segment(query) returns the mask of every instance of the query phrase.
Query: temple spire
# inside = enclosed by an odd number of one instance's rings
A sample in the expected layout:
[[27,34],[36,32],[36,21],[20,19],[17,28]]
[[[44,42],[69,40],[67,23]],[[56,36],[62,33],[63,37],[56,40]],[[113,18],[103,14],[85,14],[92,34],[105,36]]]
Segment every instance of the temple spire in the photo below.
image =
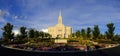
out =
[[62,16],[61,11],[60,9],[58,20],[58,24],[62,24]]
[[63,16],[61,14],[61,9],[59,12],[59,16]]

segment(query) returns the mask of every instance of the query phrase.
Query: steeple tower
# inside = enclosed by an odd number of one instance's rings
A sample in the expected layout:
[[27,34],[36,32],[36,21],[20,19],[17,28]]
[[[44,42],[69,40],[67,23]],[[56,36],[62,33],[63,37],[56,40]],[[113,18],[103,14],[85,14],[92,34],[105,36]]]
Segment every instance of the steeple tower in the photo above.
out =
[[[58,38],[56,37],[61,38],[68,38],[69,36],[69,34],[70,36],[72,32],[72,28],[68,26],[65,26],[62,22],[62,16],[61,9],[58,14],[59,14],[58,17],[58,23],[54,26],[48,28],[48,32],[52,37],[53,38]],[[62,39],[62,42],[60,41],[59,43],[62,43],[64,42]],[[68,43],[66,41],[68,40],[66,40],[65,39],[65,43]],[[56,41],[55,39],[55,43],[57,43],[58,43],[58,41],[56,42]]]
[[61,11],[60,9],[58,20],[58,24],[62,24],[62,18]]

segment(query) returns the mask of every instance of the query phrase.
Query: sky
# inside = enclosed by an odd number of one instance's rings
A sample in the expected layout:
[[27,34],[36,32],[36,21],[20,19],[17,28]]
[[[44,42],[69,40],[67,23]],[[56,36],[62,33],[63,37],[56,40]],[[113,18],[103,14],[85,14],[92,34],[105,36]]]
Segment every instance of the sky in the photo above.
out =
[[[67,26],[71,26],[73,28],[73,32],[78,31],[76,30],[87,29],[85,28],[89,27],[93,28],[95,26],[93,25],[98,25],[102,34],[103,33],[108,30],[107,29],[106,24],[110,23],[114,23],[115,29],[115,34],[120,34],[120,4],[120,0],[0,0],[0,28],[1,28],[8,22],[9,22],[14,25],[14,27],[13,32],[17,32],[18,33],[20,27],[23,26],[27,27],[28,29],[31,28],[35,29],[36,30],[42,30],[47,31],[47,28],[51,26],[53,26],[57,24],[58,16],[59,16],[59,12],[60,10],[62,11],[63,23],[63,24]],[[0,29],[0,35],[2,35],[3,30]]]

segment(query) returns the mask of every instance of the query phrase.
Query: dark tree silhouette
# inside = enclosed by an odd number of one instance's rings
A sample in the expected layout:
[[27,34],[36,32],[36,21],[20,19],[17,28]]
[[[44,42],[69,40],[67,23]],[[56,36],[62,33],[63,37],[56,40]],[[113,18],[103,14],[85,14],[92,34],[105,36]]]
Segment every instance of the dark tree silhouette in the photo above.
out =
[[95,39],[99,38],[100,32],[98,25],[94,25],[94,29],[92,33],[93,33],[93,39]]
[[41,31],[40,33],[39,31],[39,36],[43,38],[45,35],[43,34],[45,33]]
[[34,29],[30,29],[29,32],[29,38],[34,38]]
[[87,38],[90,38],[91,36],[91,28],[89,26],[87,29]]
[[109,23],[108,25],[107,23],[108,30],[106,31],[106,35],[108,39],[110,39],[114,37],[114,32],[115,28],[113,23]]
[[83,38],[86,38],[86,34],[85,29],[81,29],[81,34]]
[[27,37],[26,27],[21,27],[20,30],[22,40],[23,39],[26,37]]
[[77,38],[80,37],[80,31],[78,29],[75,34]]
[[39,37],[39,31],[34,31],[34,37],[37,38]]
[[3,32],[3,37],[4,41],[8,42],[9,41],[10,41],[15,38],[13,37],[14,35],[14,33],[12,33],[13,25],[12,25],[9,23],[8,23],[1,29],[5,32]]

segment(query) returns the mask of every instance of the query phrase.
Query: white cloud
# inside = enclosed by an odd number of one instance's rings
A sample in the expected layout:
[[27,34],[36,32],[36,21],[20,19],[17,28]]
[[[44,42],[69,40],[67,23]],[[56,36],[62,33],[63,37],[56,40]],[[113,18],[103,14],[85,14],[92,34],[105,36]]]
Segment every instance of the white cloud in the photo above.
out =
[[11,14],[6,10],[1,10],[0,8],[0,15],[1,17],[5,16],[9,16]]
[[0,22],[1,22],[5,23],[6,21],[4,18],[4,16],[8,16],[7,17],[11,14],[7,11],[5,10],[1,10],[0,8]]
[[19,17],[17,16],[12,17],[15,19],[16,19]]
[[[47,13],[44,15],[40,16],[40,13],[37,13],[37,15],[29,16],[30,17],[25,16],[23,17],[27,19],[25,19],[21,18],[23,19],[16,19],[15,21],[20,23],[23,24],[25,24],[23,25],[29,28],[33,28],[37,30],[39,30],[45,28],[49,28],[47,27],[52,26],[56,24],[57,23],[58,13],[60,11],[52,11],[52,13]],[[16,18],[18,17],[19,18],[21,17],[15,16],[13,17]]]
[[0,22],[6,22],[6,20],[2,17],[0,17]]
[[41,29],[41,31],[48,33],[48,29]]
[[12,31],[16,37],[17,34],[20,34],[19,30],[14,30]]
[[[115,21],[115,19],[110,19],[107,17],[119,18],[120,18],[120,17],[117,16],[119,16],[119,12],[118,14],[112,12],[118,11],[112,8],[113,7],[98,5],[85,5],[81,3],[80,4],[76,3],[77,4],[70,5],[70,8],[68,5],[68,8],[66,4],[65,7],[63,6],[65,8],[61,8],[63,13],[62,12],[63,17],[63,21],[65,22],[62,22],[66,24],[65,25],[73,26],[76,30],[76,28],[78,29],[81,28],[85,28],[90,25],[92,27],[91,25],[98,24],[105,24],[112,21]],[[26,15],[29,17],[24,17],[28,19],[17,19],[16,21],[20,23],[20,24],[24,24],[25,26],[30,28],[34,28],[38,30],[43,29],[41,30],[46,31],[46,30],[42,28],[47,28],[47,27],[55,25],[57,22],[58,10],[59,8],[58,7],[60,6],[56,7],[57,5],[53,7],[52,7],[48,4],[51,3],[46,1],[48,0],[43,1],[41,0],[37,2],[35,1],[37,0],[32,0],[28,1],[22,0],[22,2],[21,4],[18,0],[18,4],[23,6],[24,8],[22,11],[25,16],[27,12],[28,14],[28,12],[32,14]],[[86,2],[90,3],[94,3],[97,1],[93,0],[86,0]],[[77,28],[75,25],[78,25],[79,28]],[[18,16],[15,16],[15,18],[18,18]],[[81,26],[81,25],[85,25],[86,26]],[[21,18],[20,15],[19,18]],[[107,10],[108,9],[110,10]]]
[[9,12],[5,10],[6,11],[3,11],[5,16],[9,16],[11,14]]

